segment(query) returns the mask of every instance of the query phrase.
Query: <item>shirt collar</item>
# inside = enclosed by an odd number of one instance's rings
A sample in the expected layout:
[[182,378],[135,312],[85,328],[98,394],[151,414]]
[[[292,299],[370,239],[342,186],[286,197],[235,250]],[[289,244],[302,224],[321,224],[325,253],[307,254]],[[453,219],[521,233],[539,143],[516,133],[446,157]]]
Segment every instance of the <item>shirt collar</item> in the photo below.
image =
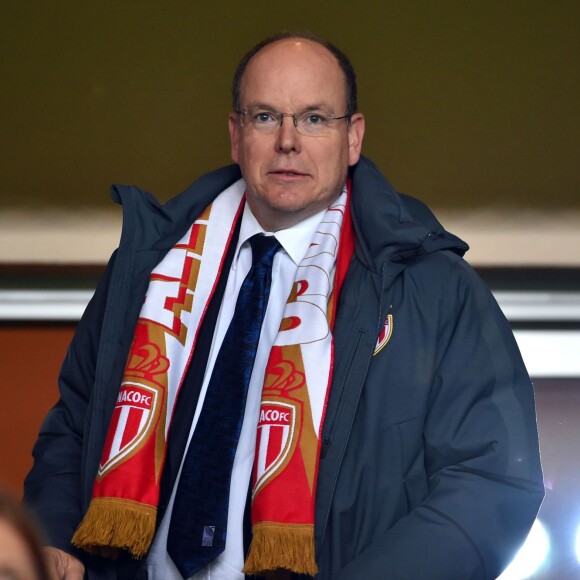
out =
[[298,266],[306,254],[317,228],[326,212],[326,210],[321,211],[288,228],[274,232],[266,232],[261,226],[252,212],[248,204],[246,202],[243,212],[238,241],[234,258],[234,264],[236,264],[239,257],[239,253],[243,245],[254,235],[259,233],[263,233],[267,235],[274,235],[281,245],[284,250],[297,266]]

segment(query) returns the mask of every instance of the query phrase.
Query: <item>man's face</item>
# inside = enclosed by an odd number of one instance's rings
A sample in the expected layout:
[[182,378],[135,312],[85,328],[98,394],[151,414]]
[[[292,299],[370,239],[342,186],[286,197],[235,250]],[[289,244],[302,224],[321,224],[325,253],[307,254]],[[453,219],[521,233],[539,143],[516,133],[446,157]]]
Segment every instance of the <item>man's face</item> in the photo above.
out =
[[[345,119],[334,121],[330,133],[319,136],[303,135],[298,132],[290,117],[285,117],[281,126],[268,134],[260,133],[249,121],[240,126],[236,115],[232,112],[229,122],[232,158],[240,167],[247,186],[247,200],[256,218],[266,230],[273,231],[286,228],[328,207],[339,195],[345,182],[348,166],[356,163],[359,159],[364,131],[364,119],[361,114],[354,114],[349,126]],[[306,111],[321,111],[340,117],[346,113],[346,93],[344,76],[334,56],[318,43],[302,39],[286,39],[267,46],[255,55],[247,66],[241,85],[241,108],[245,109],[258,107],[276,112],[299,113]]]

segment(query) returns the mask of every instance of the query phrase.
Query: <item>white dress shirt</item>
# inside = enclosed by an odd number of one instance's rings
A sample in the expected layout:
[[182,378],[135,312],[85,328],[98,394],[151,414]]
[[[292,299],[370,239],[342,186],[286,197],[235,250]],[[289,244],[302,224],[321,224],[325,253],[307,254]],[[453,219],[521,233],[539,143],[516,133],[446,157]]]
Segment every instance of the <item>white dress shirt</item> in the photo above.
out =
[[[224,552],[206,567],[190,578],[194,580],[243,580],[244,576],[241,571],[244,563],[243,542],[243,518],[253,463],[259,410],[265,369],[271,348],[278,331],[287,299],[292,287],[298,266],[305,255],[316,230],[326,211],[322,211],[292,227],[273,233],[282,246],[274,258],[270,294],[249,386],[242,427],[233,465],[230,492],[226,544]],[[234,312],[237,297],[241,286],[252,265],[251,248],[248,240],[255,234],[264,232],[246,203],[243,213],[239,238],[218,317],[202,386],[187,445],[191,439],[200,414],[215,361]],[[147,562],[149,580],[181,580],[181,575],[167,552],[167,537],[177,486],[183,465],[182,461],[167,509],[154,540]]]

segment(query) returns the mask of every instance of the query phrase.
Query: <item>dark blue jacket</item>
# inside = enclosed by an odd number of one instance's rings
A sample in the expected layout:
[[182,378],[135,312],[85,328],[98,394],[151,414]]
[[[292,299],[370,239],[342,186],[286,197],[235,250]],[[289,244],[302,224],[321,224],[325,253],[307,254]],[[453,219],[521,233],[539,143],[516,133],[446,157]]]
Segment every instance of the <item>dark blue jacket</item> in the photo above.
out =
[[[510,329],[491,294],[462,257],[468,246],[445,231],[423,203],[396,193],[372,163],[364,158],[351,171],[353,190],[351,208],[356,237],[355,250],[341,294],[335,327],[335,370],[323,432],[323,443],[316,497],[315,530],[319,580],[475,580],[494,579],[509,562],[529,530],[543,497],[532,387]],[[162,206],[151,196],[132,187],[114,187],[114,196],[123,206],[123,229],[120,243],[78,327],[62,367],[59,383],[61,398],[45,420],[34,450],[35,464],[25,483],[25,499],[32,505],[54,545],[73,552],[69,542],[90,501],[92,487],[129,347],[152,269],[215,196],[241,176],[236,165],[203,176],[182,194]],[[84,556],[90,578],[128,578],[136,567],[126,558],[115,562]],[[374,355],[377,339],[390,313],[393,332],[386,346]]]

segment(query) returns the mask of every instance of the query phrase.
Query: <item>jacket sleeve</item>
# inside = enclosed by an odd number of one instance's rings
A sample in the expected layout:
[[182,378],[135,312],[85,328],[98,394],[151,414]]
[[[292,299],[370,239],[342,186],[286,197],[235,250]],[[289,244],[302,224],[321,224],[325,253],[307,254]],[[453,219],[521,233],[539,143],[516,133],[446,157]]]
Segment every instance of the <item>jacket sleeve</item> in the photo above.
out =
[[543,497],[543,486],[538,446],[533,389],[510,328],[489,290],[462,260],[456,266],[458,276],[450,277],[440,306],[435,371],[430,392],[423,432],[425,473],[428,479],[428,493],[411,511],[344,568],[339,575],[340,580],[373,579],[487,580],[496,578],[510,561],[525,538],[534,520]]
[[24,499],[37,518],[44,532],[48,544],[66,551],[77,553],[69,541],[82,517],[81,506],[81,471],[83,440],[87,411],[94,384],[96,360],[110,274],[114,260],[114,254],[101,280],[78,325],[61,367],[58,382],[60,398],[45,418],[33,449],[34,465],[24,481]]

